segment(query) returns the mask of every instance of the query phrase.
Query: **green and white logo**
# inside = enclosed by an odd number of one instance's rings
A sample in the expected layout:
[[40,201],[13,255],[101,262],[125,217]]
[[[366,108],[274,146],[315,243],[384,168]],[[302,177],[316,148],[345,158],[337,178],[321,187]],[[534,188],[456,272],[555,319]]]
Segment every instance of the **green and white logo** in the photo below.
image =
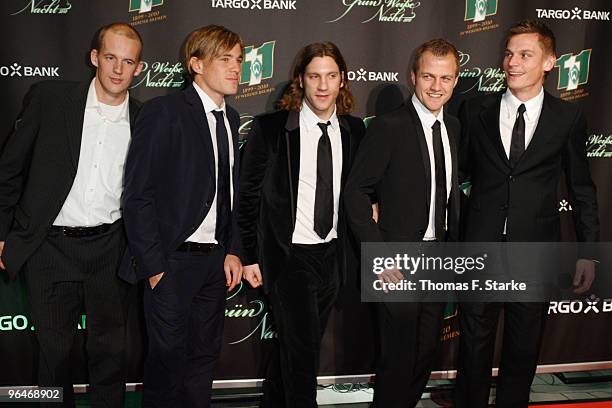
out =
[[142,13],[149,12],[153,9],[151,8],[162,5],[164,0],[130,0],[129,7],[129,12],[136,12]]
[[495,15],[497,12],[498,0],[466,0],[465,15],[464,21],[469,21],[478,22],[483,21],[489,16]]
[[592,49],[585,49],[576,55],[569,53],[560,56],[557,60],[555,66],[559,68],[558,86],[557,89],[574,90],[580,85],[586,84],[588,82],[590,58]]
[[271,78],[273,76],[274,54],[275,41],[264,42],[260,47],[255,48],[254,46],[246,46],[243,51],[244,55],[242,66],[240,84],[247,84],[251,86],[260,84],[262,80]]

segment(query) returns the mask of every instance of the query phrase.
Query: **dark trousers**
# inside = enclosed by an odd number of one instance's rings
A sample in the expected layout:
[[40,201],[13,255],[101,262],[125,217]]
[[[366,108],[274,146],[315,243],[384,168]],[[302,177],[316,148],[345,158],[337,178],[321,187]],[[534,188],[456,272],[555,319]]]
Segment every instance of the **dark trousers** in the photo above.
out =
[[375,408],[403,408],[414,407],[418,403],[425,388],[430,375],[434,358],[439,345],[445,307],[446,303],[409,303],[389,302],[377,304],[380,341],[380,354],[377,366],[375,383],[374,404]]
[[503,306],[504,313],[503,346],[496,390],[496,407],[501,408],[528,408],[530,388],[536,370],[541,340],[548,305],[543,303],[463,303],[460,306],[460,343],[457,380],[455,394],[456,408],[479,408],[488,406],[489,392],[499,314]]
[[224,252],[223,247],[218,247],[209,253],[187,252],[175,252],[169,256],[168,262],[169,268],[153,290],[147,280],[144,284],[144,308],[149,346],[145,364],[144,381],[143,407],[184,408],[210,407],[213,369],[221,350],[227,287],[223,268]]
[[268,366],[264,388],[263,406],[270,408],[310,408],[317,407],[316,398],[317,377],[319,362],[320,342],[338,292],[339,278],[336,244],[335,240],[329,243],[310,245],[292,245],[287,268],[277,279],[270,294],[273,314],[277,329],[280,353],[275,361],[273,357]]
[[[125,239],[121,222],[117,222],[105,233],[90,237],[67,237],[56,231],[50,232],[39,248],[28,260],[24,270],[30,297],[31,312],[39,347],[39,386],[61,386],[64,390],[64,407],[74,407],[70,354],[74,342],[83,304],[87,317],[86,332],[87,336],[86,347],[92,407],[122,407],[124,402],[125,384],[125,299],[129,286],[117,278],[117,269],[125,247]],[[57,403],[48,405],[57,408]]]

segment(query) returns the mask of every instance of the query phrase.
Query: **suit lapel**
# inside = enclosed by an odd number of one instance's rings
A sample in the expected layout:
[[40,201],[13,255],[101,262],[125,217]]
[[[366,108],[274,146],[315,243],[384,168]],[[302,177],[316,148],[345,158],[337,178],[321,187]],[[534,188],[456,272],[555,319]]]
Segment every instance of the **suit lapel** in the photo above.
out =
[[338,120],[340,125],[343,158],[342,163],[341,186],[344,186],[347,178],[350,167],[351,159],[351,143],[350,145],[351,134],[350,127],[347,120],[343,116],[338,116]]
[[139,106],[130,97],[128,106],[129,114],[130,129],[133,129],[135,122],[136,117],[139,110]]
[[300,159],[300,137],[299,116],[299,112],[293,111],[289,111],[285,127],[285,131],[287,154],[289,183],[291,198],[293,224],[295,227],[297,202],[297,196],[299,179]]
[[458,219],[460,206],[459,204],[458,187],[458,156],[457,158],[458,145],[457,141],[458,133],[455,127],[450,125],[451,122],[445,111],[444,115],[445,127],[447,132],[450,148],[452,167],[451,174],[450,208],[454,213],[455,219]]
[[240,153],[239,148],[239,125],[240,119],[238,114],[234,115],[234,111],[227,105],[226,110],[228,113],[228,121],[230,125],[230,129],[232,134],[232,138],[234,158],[233,175],[234,184],[236,187],[238,182],[239,158]]
[[499,120],[501,99],[501,95],[496,97],[494,102],[483,109],[480,114],[480,118],[483,124],[486,135],[485,138],[488,138],[490,145],[495,151],[502,163],[508,168],[510,168],[510,163],[504,149],[499,128]]
[[70,92],[64,102],[65,106],[63,110],[65,116],[67,144],[74,171],[76,172],[78,165],[82,135],[84,116],[88,92],[90,83],[83,83]]
[[[184,90],[183,93],[186,101],[190,108],[190,113],[196,125],[200,132],[199,133],[202,137],[200,138],[209,157],[214,159],[214,154],[211,137],[211,133],[208,124],[202,102],[193,85],[191,85]],[[210,174],[215,174],[214,164],[214,160],[207,160],[210,172]]]
[[413,130],[417,136],[421,152],[423,167],[424,165],[425,173],[427,190],[426,199],[426,207],[429,208],[431,199],[431,171],[429,155],[427,144],[421,122],[411,100],[406,101],[406,107],[413,126]]

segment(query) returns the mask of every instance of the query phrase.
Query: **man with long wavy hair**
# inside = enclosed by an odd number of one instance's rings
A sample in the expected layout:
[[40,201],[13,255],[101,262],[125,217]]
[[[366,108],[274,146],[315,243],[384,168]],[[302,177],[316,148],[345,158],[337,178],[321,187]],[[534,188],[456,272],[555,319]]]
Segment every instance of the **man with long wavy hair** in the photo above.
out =
[[281,110],[255,117],[243,157],[238,220],[244,245],[243,259],[245,279],[255,288],[263,284],[270,298],[278,333],[280,348],[280,380],[272,363],[264,387],[264,406],[279,407],[316,407],[316,378],[318,366],[320,341],[340,284],[346,273],[347,230],[341,203],[343,186],[365,128],[361,120],[349,115],[354,106],[354,100],[348,86],[346,64],[338,48],[331,42],[309,44],[299,52],[290,85],[280,103]]

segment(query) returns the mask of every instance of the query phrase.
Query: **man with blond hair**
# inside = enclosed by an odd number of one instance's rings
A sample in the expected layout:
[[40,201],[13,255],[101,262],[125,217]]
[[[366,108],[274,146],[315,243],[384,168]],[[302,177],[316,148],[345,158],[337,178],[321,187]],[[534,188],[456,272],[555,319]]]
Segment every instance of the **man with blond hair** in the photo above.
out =
[[[375,118],[369,126],[348,179],[344,195],[347,217],[355,234],[361,242],[417,242],[456,241],[458,232],[459,220],[459,193],[457,179],[457,149],[460,127],[457,119],[447,113],[444,107],[451,97],[459,75],[459,54],[454,45],[445,39],[433,39],[419,46],[413,54],[410,78],[415,91],[409,101],[398,109]],[[380,351],[376,372],[375,389],[373,401],[376,408],[401,408],[416,407],[428,381],[438,346],[443,320],[444,303],[390,302],[376,303],[378,316]],[[398,269],[389,269],[380,274],[381,281],[388,283],[399,283],[404,277]],[[373,194],[378,199],[379,215],[377,222],[371,216],[370,198]]]
[[185,44],[185,65],[193,83],[179,93],[153,99],[144,105],[137,120],[126,163],[124,204],[125,222],[131,256],[124,264],[120,275],[129,281],[144,279],[144,308],[149,344],[145,366],[143,407],[210,407],[213,368],[220,353],[226,296],[241,279],[240,238],[233,225],[232,209],[237,206],[239,114],[225,103],[224,98],[237,92],[242,60],[242,41],[238,35],[223,27],[211,25],[192,31]]
[[39,346],[39,386],[63,387],[63,406],[74,406],[70,356],[83,303],[87,313],[87,351],[92,407],[123,407],[125,375],[124,353],[125,345],[125,317],[123,303],[126,287],[117,277],[117,269],[125,248],[125,239],[121,222],[122,171],[130,138],[131,126],[140,104],[129,97],[128,88],[132,80],[143,69],[140,60],[142,41],[139,34],[127,23],[114,23],[99,29],[90,54],[90,61],[96,69],[95,77],[88,82],[46,81],[35,84],[25,98],[22,112],[0,157],[0,265],[13,279],[20,270],[25,274],[31,305],[31,314]]

